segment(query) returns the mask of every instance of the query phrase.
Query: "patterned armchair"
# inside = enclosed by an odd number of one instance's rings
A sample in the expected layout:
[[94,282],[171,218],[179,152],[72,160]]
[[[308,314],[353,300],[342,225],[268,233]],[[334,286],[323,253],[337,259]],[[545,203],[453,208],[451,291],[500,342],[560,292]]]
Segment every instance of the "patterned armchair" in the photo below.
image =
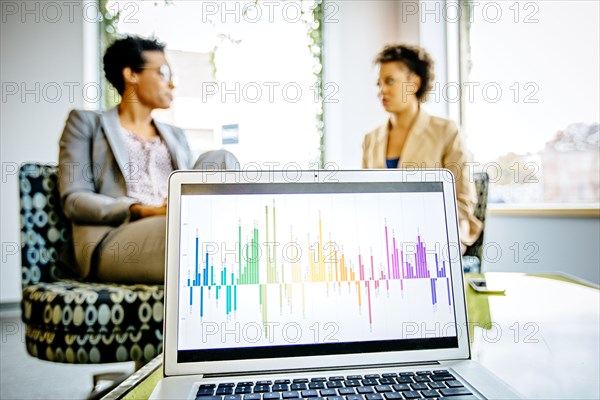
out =
[[162,351],[163,285],[128,285],[82,282],[59,263],[59,257],[70,237],[70,224],[62,212],[57,184],[58,170],[56,166],[32,163],[22,165],[19,176],[20,182],[22,273],[22,319],[26,326],[26,347],[30,355],[44,360],[69,363],[104,363],[128,361],[135,361],[139,364],[149,361]]
[[481,266],[483,258],[483,246],[485,226],[485,221],[487,206],[489,179],[489,175],[485,172],[480,173],[474,173],[473,178],[475,183],[478,201],[477,202],[475,210],[475,217],[481,221],[483,225],[483,228],[480,236],[474,244],[468,247],[463,258],[463,266],[464,272],[479,273],[481,270]]

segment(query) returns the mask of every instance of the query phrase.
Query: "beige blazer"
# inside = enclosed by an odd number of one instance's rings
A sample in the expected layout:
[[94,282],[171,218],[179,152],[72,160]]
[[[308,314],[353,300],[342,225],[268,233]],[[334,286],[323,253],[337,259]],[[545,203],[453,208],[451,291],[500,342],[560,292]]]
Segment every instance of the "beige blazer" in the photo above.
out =
[[[421,108],[415,122],[408,135],[402,151],[398,168],[447,168],[453,172],[456,180],[456,190],[460,237],[462,253],[478,239],[482,229],[482,224],[474,215],[474,210],[477,200],[475,186],[470,176],[470,171],[465,164],[468,160],[464,138],[460,133],[455,123],[446,119],[430,115]],[[389,120],[388,123],[366,134],[363,141],[362,150],[362,168],[386,168],[386,156],[390,124]]]
[[[135,173],[136,165],[130,163],[127,145],[122,137],[117,107],[105,112],[75,110],[70,113],[60,140],[59,167],[59,188],[64,213],[72,223],[73,247],[64,261],[70,266],[76,264],[78,274],[84,277],[89,275],[95,248],[111,229],[129,221],[130,216],[129,207],[135,200],[128,197],[125,177]],[[180,128],[154,121],[157,131],[166,144],[172,159],[175,169],[189,169],[193,162],[191,153],[183,132]]]

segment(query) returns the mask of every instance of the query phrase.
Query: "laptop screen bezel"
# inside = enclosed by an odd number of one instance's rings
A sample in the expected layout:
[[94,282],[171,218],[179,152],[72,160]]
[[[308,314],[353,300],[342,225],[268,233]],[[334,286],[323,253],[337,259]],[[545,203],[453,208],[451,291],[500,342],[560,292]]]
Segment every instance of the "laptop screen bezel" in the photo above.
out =
[[180,210],[182,190],[183,185],[221,184],[228,185],[242,183],[311,183],[362,183],[385,182],[442,182],[448,229],[448,238],[451,245],[459,246],[457,215],[454,178],[450,170],[438,169],[426,170],[347,170],[265,171],[175,171],[169,178],[169,197],[167,221],[167,243],[165,281],[165,309],[163,339],[163,363],[165,376],[197,374],[232,373],[248,371],[279,370],[289,370],[332,367],[424,362],[442,360],[466,359],[470,357],[462,267],[460,257],[452,265],[451,274],[458,347],[396,351],[374,352],[363,353],[359,351],[348,354],[334,354],[277,358],[261,358],[260,364],[265,369],[257,367],[256,358],[244,359],[191,362],[178,362],[178,345],[179,259]]

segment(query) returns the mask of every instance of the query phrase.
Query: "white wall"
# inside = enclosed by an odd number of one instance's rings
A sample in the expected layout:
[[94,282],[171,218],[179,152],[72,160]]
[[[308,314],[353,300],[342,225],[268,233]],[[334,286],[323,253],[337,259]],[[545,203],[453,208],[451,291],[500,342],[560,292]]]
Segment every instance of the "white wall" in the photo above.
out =
[[84,5],[73,2],[9,1],[1,0],[0,59],[0,76],[2,87],[2,99],[0,113],[0,139],[2,172],[1,193],[1,222],[2,262],[0,272],[0,302],[20,301],[21,296],[20,247],[20,232],[17,171],[20,164],[27,161],[52,162],[56,163],[58,158],[58,142],[68,111],[73,108],[95,108],[95,85],[88,87],[87,95],[83,95],[83,82],[97,82],[97,53],[92,45],[84,52],[86,40],[97,44],[97,24],[92,23],[97,8],[86,6],[87,16],[83,18]]
[[482,266],[484,272],[493,271],[538,273],[561,271],[600,285],[600,222],[598,218],[502,216],[491,214],[486,221],[484,247],[484,260]]
[[[324,24],[324,78],[324,83],[340,89],[338,93],[331,96],[331,101],[325,103],[324,113],[325,125],[325,161],[334,163],[341,168],[361,168],[361,145],[364,134],[386,121],[386,115],[377,97],[376,70],[373,65],[374,58],[384,45],[395,42],[398,38],[399,2],[395,0],[362,1],[325,1],[325,16],[331,15]],[[332,92],[325,90],[325,96]]]

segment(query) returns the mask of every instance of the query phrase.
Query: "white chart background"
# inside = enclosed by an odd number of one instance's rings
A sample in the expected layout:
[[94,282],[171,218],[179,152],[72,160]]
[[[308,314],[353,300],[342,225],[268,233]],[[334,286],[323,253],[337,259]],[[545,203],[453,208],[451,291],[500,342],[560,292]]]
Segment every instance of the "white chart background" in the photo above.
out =
[[[231,272],[238,270],[238,226],[242,226],[242,266],[245,261],[245,244],[251,241],[254,225],[258,227],[260,251],[259,267],[260,283],[266,283],[266,233],[265,206],[269,207],[269,243],[274,241],[272,208],[275,203],[277,244],[270,255],[275,255],[279,272],[283,267],[286,282],[291,283],[292,269],[289,260],[294,253],[281,251],[292,241],[295,249],[301,248],[300,261],[304,275],[308,268],[309,250],[315,251],[319,241],[319,214],[321,218],[324,250],[327,255],[327,242],[333,242],[339,250],[343,249],[347,266],[351,265],[359,279],[358,256],[360,250],[367,280],[371,277],[370,255],[373,255],[376,277],[382,269],[387,277],[387,258],[384,226],[387,220],[389,247],[395,234],[398,249],[413,254],[418,233],[427,246],[427,260],[431,277],[436,277],[434,252],[438,253],[440,269],[448,251],[442,192],[421,193],[250,195],[182,196],[179,325],[179,350],[197,349],[319,343],[336,341],[345,342],[425,337],[454,336],[454,312],[448,301],[446,279],[437,279],[437,305],[432,305],[430,279],[403,279],[404,290],[400,290],[400,280],[390,280],[388,292],[386,281],[380,281],[379,289],[374,291],[374,282],[370,282],[372,325],[369,321],[367,291],[365,285],[361,285],[362,306],[359,307],[356,284],[316,283],[292,284],[292,292],[289,298],[279,284],[267,285],[267,335],[264,327],[258,285],[237,285],[237,311],[226,316],[225,290],[221,289],[218,302],[215,298],[215,288],[204,288],[204,316],[200,318],[200,288],[193,287],[193,306],[190,307],[188,276],[192,281],[195,273],[195,240],[197,231],[199,239],[199,272],[203,272],[205,251],[209,250],[209,263],[214,266],[214,280],[219,283],[222,267],[227,266],[227,283],[231,283]],[[446,260],[447,276],[451,276],[449,264]],[[407,260],[414,266],[412,254]],[[301,299],[304,286],[304,307]]]

